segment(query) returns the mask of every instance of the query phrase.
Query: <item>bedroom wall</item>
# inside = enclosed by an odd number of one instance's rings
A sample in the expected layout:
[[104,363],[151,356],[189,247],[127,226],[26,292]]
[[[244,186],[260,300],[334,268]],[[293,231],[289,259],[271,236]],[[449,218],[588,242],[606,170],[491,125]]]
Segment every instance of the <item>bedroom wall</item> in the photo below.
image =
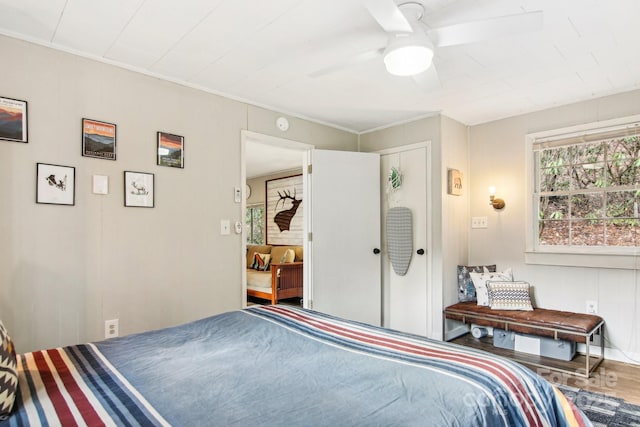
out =
[[431,316],[429,337],[441,338],[442,332],[442,319],[441,313],[445,302],[450,302],[451,295],[457,295],[455,280],[456,276],[455,268],[457,264],[466,262],[468,227],[460,227],[459,223],[465,223],[468,216],[468,194],[466,190],[463,196],[447,196],[447,167],[453,167],[462,171],[468,177],[467,138],[465,126],[447,117],[438,115],[360,135],[360,150],[369,152],[421,142],[429,141],[431,145],[431,165],[426,165],[432,181],[427,197],[431,199],[432,211],[432,228],[429,232],[432,240],[432,269],[429,280],[431,281],[430,304]]
[[[103,339],[105,319],[119,318],[121,335],[178,324],[220,312],[241,307],[241,239],[239,235],[220,235],[220,219],[241,220],[241,205],[233,201],[233,188],[245,185],[240,183],[241,129],[283,137],[274,124],[278,113],[103,63],[6,37],[0,37],[0,50],[11,65],[3,68],[0,95],[28,101],[29,113],[29,144],[0,141],[0,316],[12,335],[19,352]],[[75,207],[35,204],[35,174],[37,161],[76,167],[76,196]],[[84,116],[117,124],[117,162],[81,157],[81,120]],[[357,150],[357,135],[289,116],[290,128],[285,137],[326,149]],[[123,207],[123,170],[155,173],[155,209]],[[156,166],[156,132],[160,130],[185,136],[185,169]],[[91,176],[97,174],[109,176],[109,195],[91,194]]]
[[[535,299],[540,307],[585,312],[586,299],[598,302],[598,312],[606,321],[607,345],[610,349],[609,357],[640,363],[640,338],[638,308],[640,302],[638,270],[627,270],[608,268],[592,268],[525,264],[524,260],[525,242],[525,169],[525,135],[529,133],[628,116],[640,113],[640,90],[601,98],[470,127],[470,216],[488,216],[488,229],[474,229],[470,231],[469,260],[470,264],[483,264],[496,263],[501,270],[511,267],[517,280],[526,280],[534,286]],[[488,204],[488,188],[491,184],[497,186],[497,196],[505,199],[506,205],[503,211],[494,211]]]

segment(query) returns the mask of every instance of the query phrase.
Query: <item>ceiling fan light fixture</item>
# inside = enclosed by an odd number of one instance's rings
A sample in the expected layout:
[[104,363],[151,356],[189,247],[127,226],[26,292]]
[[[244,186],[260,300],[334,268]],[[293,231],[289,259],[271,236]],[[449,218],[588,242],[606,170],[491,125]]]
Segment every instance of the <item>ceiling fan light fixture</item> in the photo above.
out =
[[431,66],[434,54],[433,49],[428,40],[420,39],[417,40],[413,37],[406,37],[402,38],[395,38],[387,47],[384,53],[384,62],[387,70],[390,74],[398,76],[410,76],[418,74],[426,70]]

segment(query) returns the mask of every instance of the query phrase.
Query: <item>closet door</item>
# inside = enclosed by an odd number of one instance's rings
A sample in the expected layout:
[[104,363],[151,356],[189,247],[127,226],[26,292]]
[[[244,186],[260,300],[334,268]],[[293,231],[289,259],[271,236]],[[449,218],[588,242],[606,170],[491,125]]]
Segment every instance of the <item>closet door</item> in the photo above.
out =
[[363,153],[322,150],[310,150],[308,160],[312,170],[304,169],[304,180],[308,196],[305,211],[306,230],[305,237],[305,274],[308,290],[305,294],[305,307],[349,319],[375,325],[381,325],[380,228],[379,169],[380,156],[376,153]]
[[[430,254],[428,242],[427,191],[427,146],[415,148],[411,146],[406,148],[399,148],[381,155],[381,193],[383,225],[383,280],[385,305],[385,326],[402,331],[426,336],[428,332],[429,307],[428,302],[428,277]],[[394,207],[408,207],[412,213],[413,249],[410,265],[405,275],[396,275],[389,260],[385,230],[387,210]],[[394,190],[388,183],[388,175],[393,167],[402,175],[402,184]]]

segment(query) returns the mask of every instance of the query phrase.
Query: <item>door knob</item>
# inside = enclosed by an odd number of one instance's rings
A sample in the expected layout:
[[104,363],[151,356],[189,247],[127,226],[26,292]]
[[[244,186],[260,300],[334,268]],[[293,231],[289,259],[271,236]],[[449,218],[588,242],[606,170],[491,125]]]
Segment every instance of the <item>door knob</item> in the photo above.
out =
[[423,255],[425,253],[424,249],[420,248],[422,249],[418,249],[417,252],[418,255]]
[[380,249],[378,248],[374,248],[373,251],[373,253],[377,255],[378,254],[380,253]]

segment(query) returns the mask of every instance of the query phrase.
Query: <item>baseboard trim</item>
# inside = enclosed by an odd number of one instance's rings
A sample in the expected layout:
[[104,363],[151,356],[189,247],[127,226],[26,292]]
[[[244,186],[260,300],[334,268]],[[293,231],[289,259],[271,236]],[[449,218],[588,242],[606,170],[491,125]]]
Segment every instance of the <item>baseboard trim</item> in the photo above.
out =
[[469,326],[464,324],[462,325],[456,326],[456,327],[450,330],[445,331],[445,341],[449,341],[452,340],[469,332]]

